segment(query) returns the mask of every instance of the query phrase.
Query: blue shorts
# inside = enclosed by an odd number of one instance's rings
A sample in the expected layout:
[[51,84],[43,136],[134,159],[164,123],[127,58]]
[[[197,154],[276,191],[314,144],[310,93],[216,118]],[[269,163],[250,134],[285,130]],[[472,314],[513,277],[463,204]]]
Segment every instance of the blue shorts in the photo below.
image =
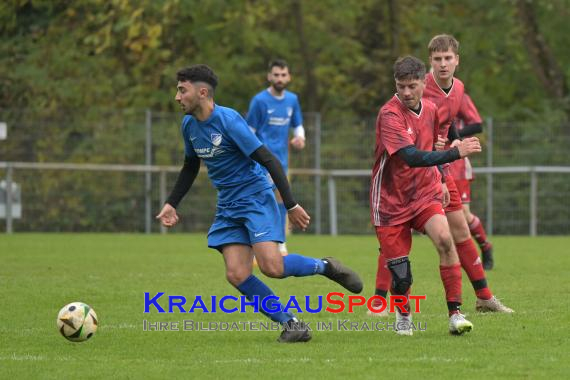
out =
[[216,211],[215,219],[208,233],[208,246],[221,251],[222,246],[229,244],[236,244],[252,245],[256,243],[267,241],[284,242],[284,229],[280,222],[279,211],[278,206],[273,191],[269,188],[245,198],[237,200],[233,202],[222,203],[218,203]]

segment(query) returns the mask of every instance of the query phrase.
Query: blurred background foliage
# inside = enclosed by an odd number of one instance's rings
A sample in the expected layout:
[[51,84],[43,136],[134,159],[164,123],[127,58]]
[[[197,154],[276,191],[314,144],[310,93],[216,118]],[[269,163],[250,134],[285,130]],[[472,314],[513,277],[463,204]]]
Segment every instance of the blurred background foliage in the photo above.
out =
[[[567,150],[570,143],[570,97],[568,87],[570,72],[570,26],[570,0],[482,0],[478,1],[342,0],[5,0],[0,3],[0,121],[8,122],[8,139],[0,142],[0,161],[11,161],[144,164],[145,160],[145,124],[152,123],[152,164],[177,166],[183,162],[183,150],[179,130],[181,114],[174,100],[177,70],[194,63],[206,63],[215,70],[220,80],[215,102],[245,113],[252,96],[266,86],[267,61],[279,57],[288,60],[294,78],[289,89],[299,94],[308,133],[308,147],[301,155],[293,155],[292,167],[315,167],[315,115],[321,115],[321,167],[325,169],[371,169],[373,159],[375,117],[381,105],[395,93],[391,67],[398,56],[412,54],[427,62],[427,43],[435,34],[450,33],[460,41],[460,65],[457,72],[484,117],[494,117],[493,146],[494,166],[541,165],[570,166]],[[17,222],[16,230],[93,231],[141,231],[144,211],[144,176],[120,173],[18,172],[13,179],[22,185],[25,217]],[[495,184],[498,195],[495,208],[508,207],[504,224],[494,223],[497,233],[527,233],[528,177],[513,176]],[[340,231],[354,233],[369,230],[367,193],[368,179],[348,178],[339,183]],[[539,184],[542,223],[553,222],[540,228],[545,233],[569,233],[568,175]],[[198,212],[191,201],[181,207],[188,211],[182,229],[207,229],[215,200],[210,185],[201,179],[192,191],[192,198],[209,207]],[[298,196],[311,212],[314,192],[312,178],[292,178]],[[484,216],[484,176],[475,183],[476,212]],[[159,209],[157,178],[153,176],[153,208]],[[476,166],[488,165],[486,152],[473,160]],[[169,174],[169,187],[177,176]],[[323,200],[328,195],[323,181]],[[327,220],[325,205],[322,217]]]
[[521,0],[446,1],[378,0],[263,0],[157,0],[6,0],[0,6],[0,104],[2,108],[23,109],[40,117],[62,113],[84,115],[93,107],[150,109],[161,111],[174,111],[175,74],[178,69],[193,63],[206,63],[213,67],[221,79],[216,101],[245,113],[250,97],[265,85],[266,64],[273,57],[283,57],[290,62],[294,78],[291,89],[299,93],[304,111],[315,111],[333,119],[341,116],[371,116],[394,93],[391,69],[395,57],[411,54],[427,60],[427,43],[434,34],[451,33],[461,42],[461,62],[458,74],[483,113],[501,119],[566,120],[569,112],[567,79],[570,73],[570,46],[567,42],[570,2],[566,0],[541,1]]

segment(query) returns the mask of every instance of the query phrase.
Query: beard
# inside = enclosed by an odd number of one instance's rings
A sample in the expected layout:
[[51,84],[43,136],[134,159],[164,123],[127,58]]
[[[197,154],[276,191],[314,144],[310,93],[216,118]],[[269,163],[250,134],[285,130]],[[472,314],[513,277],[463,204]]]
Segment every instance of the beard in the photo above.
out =
[[187,116],[188,115],[194,116],[198,108],[198,104],[197,104],[192,103],[187,106],[184,107],[184,112]]
[[279,92],[279,93],[283,91],[287,86],[287,84],[277,83],[273,83],[271,84],[275,91]]

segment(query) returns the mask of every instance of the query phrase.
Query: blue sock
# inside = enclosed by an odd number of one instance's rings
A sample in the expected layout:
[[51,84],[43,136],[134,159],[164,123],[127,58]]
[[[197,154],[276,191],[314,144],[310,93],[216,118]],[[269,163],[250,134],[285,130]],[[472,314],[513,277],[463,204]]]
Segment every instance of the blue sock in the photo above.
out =
[[[236,287],[249,301],[253,300],[253,296],[258,295],[260,303],[266,296],[276,296],[271,289],[254,275],[250,275],[246,280]],[[280,311],[275,313],[268,313],[264,311],[260,304],[259,310],[273,321],[278,322],[282,324],[294,318],[293,313]],[[268,308],[275,309],[279,306],[282,311],[284,307],[278,300],[267,301]]]
[[317,274],[323,274],[325,269],[325,264],[321,259],[317,259],[295,254],[290,254],[283,257],[283,261],[284,269],[283,278],[291,276],[301,277],[305,276],[309,276]]

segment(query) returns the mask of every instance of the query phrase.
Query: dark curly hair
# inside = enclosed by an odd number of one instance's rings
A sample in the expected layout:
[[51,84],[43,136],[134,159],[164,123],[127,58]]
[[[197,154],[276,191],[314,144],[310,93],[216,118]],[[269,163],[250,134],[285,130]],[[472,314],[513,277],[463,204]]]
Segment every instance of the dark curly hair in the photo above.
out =
[[210,87],[209,89],[210,95],[212,95],[218,83],[218,79],[216,75],[212,69],[208,66],[204,64],[197,64],[186,68],[182,69],[177,72],[177,79],[179,82],[183,82],[187,81],[193,83],[197,82],[201,82],[206,83]]

